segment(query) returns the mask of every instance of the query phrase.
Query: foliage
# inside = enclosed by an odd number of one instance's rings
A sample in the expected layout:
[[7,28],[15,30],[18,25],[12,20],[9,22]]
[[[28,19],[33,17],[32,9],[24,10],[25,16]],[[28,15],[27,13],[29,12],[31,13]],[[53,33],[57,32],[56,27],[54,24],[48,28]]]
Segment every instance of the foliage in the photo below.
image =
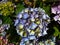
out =
[[59,31],[57,27],[53,27],[54,31],[55,29],[54,36],[58,36],[59,32]]
[[43,8],[50,17],[50,5],[43,5]]
[[22,9],[26,8],[21,4],[20,3],[15,6],[17,6],[16,9],[15,13],[17,14],[22,11]]

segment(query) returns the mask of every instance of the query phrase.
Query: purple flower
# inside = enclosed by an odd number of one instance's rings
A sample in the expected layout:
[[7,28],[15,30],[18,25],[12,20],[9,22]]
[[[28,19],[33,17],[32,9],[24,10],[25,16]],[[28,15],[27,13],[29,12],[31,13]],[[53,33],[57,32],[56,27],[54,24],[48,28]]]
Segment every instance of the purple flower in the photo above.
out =
[[9,24],[4,24],[0,26],[0,33],[3,37],[4,36],[6,35],[5,28],[7,31],[10,27],[10,25]]
[[10,28],[10,24],[3,24],[2,26],[3,28],[8,30]]
[[15,45],[13,43],[9,43],[8,45]]
[[51,10],[52,13],[55,14],[56,14],[57,10],[58,11],[57,7],[52,7]]
[[59,17],[57,14],[54,18],[55,21],[57,21]]
[[60,12],[60,5],[56,6],[55,6],[51,8],[51,12],[54,14],[59,14]]
[[[41,8],[31,8],[29,9],[29,8],[25,9],[25,13],[24,10],[22,11],[23,13],[20,13],[17,16],[18,19],[15,20],[15,24],[13,25],[18,26],[20,24],[24,25],[23,29],[27,30],[28,28],[29,30],[35,30],[37,28],[37,26],[39,26],[40,24],[37,25],[35,22],[40,23],[41,22],[42,26],[44,26],[44,24],[43,23],[44,21],[43,20],[47,20],[47,23],[45,23],[46,25],[45,26],[47,26],[49,22],[50,19],[49,16],[47,14],[45,14],[45,11],[42,9]],[[41,12],[41,15],[38,14],[39,12]],[[46,27],[42,27],[42,28],[44,28],[45,31]],[[27,12],[30,11],[30,14]],[[23,16],[21,17],[21,15]],[[36,22],[39,21],[39,22]],[[27,33],[28,31],[26,32]],[[38,18],[36,19],[36,18]],[[38,20],[36,21],[36,20]],[[22,27],[20,26],[20,27]],[[30,33],[28,35],[30,34]],[[27,10],[27,11],[26,11]],[[20,18],[21,17],[21,18]],[[27,18],[28,18],[28,19]],[[40,26],[41,27],[41,26]],[[26,28],[27,28],[27,29]],[[18,29],[19,30],[19,29]],[[20,34],[20,33],[19,34]]]
[[54,18],[54,20],[58,22],[60,25],[60,15],[56,15]]
[[0,28],[0,32],[3,32],[5,30],[2,26]]
[[[44,10],[40,8],[29,8],[31,9],[27,8],[23,10],[22,11],[22,12],[17,15],[17,19],[15,21],[14,27],[15,25],[16,27],[17,32],[22,38],[20,45],[24,45],[24,42],[31,40],[35,40],[36,38],[37,36],[37,38],[41,36],[43,36],[47,34],[46,30],[47,32],[47,26],[49,22],[50,24],[50,17],[46,14]],[[40,14],[39,15],[39,13],[40,13]],[[38,31],[39,31],[39,32],[38,33]],[[44,35],[42,35],[42,34],[43,34]]]

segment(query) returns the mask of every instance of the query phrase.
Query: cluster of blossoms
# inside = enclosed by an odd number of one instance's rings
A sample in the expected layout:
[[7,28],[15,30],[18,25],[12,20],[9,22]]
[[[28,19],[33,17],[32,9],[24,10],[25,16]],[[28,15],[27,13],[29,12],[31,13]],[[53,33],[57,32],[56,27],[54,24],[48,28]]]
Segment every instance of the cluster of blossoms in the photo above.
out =
[[51,8],[52,13],[56,15],[55,17],[54,15],[54,20],[58,22],[60,25],[60,5],[56,6],[55,6]]
[[11,43],[8,43],[8,39],[6,37],[0,36],[0,45],[15,45]]
[[4,30],[8,30],[10,27],[10,25],[8,24],[2,24],[2,20],[0,18],[0,45],[15,45],[11,43],[8,43],[8,39],[6,37],[6,31]]
[[0,14],[6,16],[10,15],[14,13],[14,9],[16,8],[16,5],[11,2],[7,2],[9,1],[5,2],[0,2]]
[[54,40],[48,39],[44,41],[40,41],[39,44],[40,45],[55,45],[55,42],[53,41]]
[[[32,40],[36,40],[38,37],[43,36],[47,34],[46,30],[47,31],[48,30],[47,26],[49,22],[50,24],[50,18],[46,13],[45,15],[45,11],[43,9],[39,8],[27,8],[23,10],[22,9],[22,13],[21,11],[16,17],[18,18],[16,18],[14,26],[16,26],[17,33],[22,37],[21,43],[24,43],[25,41]],[[24,44],[19,44],[22,45]]]
[[4,31],[7,30],[11,27],[10,26],[9,24],[2,24],[2,20],[0,20],[0,34],[3,36],[5,36],[6,32]]
[[[31,40],[25,42],[25,44],[23,43],[22,45],[55,45],[55,41],[54,43],[51,39],[46,39],[48,40],[43,41],[45,40],[41,41],[39,41],[39,42],[35,40],[31,41]],[[19,44],[21,45],[22,42]]]

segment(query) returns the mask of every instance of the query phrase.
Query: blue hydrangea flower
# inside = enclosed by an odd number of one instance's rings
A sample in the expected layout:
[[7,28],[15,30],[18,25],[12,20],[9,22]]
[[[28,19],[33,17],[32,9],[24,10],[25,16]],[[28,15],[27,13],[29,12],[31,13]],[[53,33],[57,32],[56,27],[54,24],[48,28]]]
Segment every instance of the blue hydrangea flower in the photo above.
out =
[[[47,34],[46,30],[47,32],[47,29],[48,31],[47,26],[50,22],[50,17],[46,14],[44,10],[40,8],[27,8],[23,10],[16,16],[17,20],[16,18],[14,26],[16,26],[17,33],[22,37],[22,40],[20,44],[23,45],[24,45],[24,42],[30,40],[35,40],[37,36],[38,39],[39,36],[43,36]],[[39,30],[39,34],[38,32]],[[40,29],[37,29],[38,28]],[[37,35],[36,36],[36,34],[37,34]]]

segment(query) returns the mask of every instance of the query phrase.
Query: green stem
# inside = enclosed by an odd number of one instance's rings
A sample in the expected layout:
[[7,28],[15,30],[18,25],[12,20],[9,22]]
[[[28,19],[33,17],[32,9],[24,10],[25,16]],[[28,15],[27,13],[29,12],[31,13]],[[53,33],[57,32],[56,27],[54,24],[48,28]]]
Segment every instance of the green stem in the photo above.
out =
[[36,0],[34,0],[34,4],[33,8],[35,8]]

